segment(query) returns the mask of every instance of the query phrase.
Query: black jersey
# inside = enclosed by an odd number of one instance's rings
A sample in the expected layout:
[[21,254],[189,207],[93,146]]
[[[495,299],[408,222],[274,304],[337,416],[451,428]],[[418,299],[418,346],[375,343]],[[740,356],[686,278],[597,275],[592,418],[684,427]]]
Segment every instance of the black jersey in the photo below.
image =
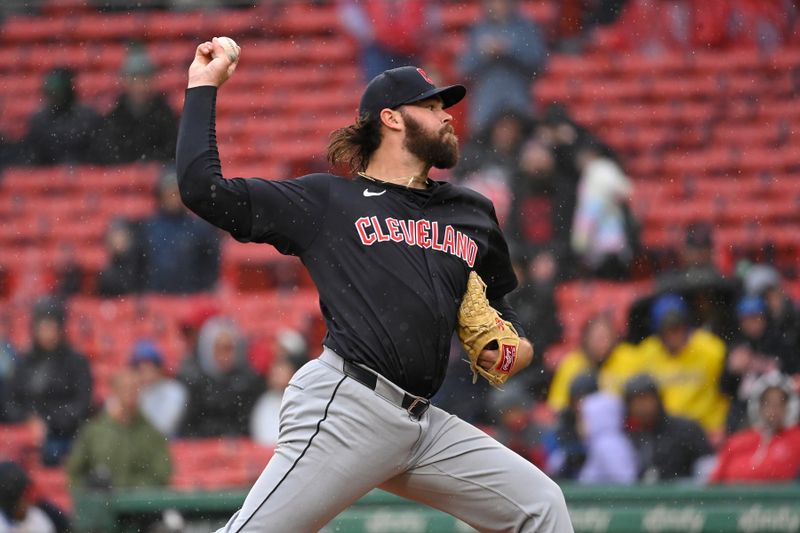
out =
[[177,157],[181,194],[187,205],[205,219],[226,230],[240,241],[271,244],[282,253],[300,257],[318,289],[321,308],[328,330],[324,343],[344,358],[366,364],[412,394],[431,397],[443,382],[458,310],[470,270],[475,269],[488,285],[487,295],[514,324],[518,321],[502,298],[517,285],[507,248],[490,201],[470,189],[435,180],[423,190],[360,178],[347,179],[330,174],[314,174],[280,182],[254,178],[222,179],[214,138],[214,87],[200,87],[187,91]]

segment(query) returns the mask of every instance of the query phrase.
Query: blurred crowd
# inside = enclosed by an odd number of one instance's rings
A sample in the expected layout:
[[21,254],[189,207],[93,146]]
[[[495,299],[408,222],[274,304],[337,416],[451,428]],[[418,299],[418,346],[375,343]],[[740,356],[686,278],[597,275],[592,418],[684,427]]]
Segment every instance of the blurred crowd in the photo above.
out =
[[[701,223],[687,227],[682,247],[644,273],[656,282],[653,293],[632,305],[625,326],[605,312],[587,319],[578,344],[552,365],[542,357],[501,391],[469,383],[460,348],[454,344],[449,375],[435,402],[481,427],[556,478],[584,483],[648,483],[678,479],[704,483],[797,480],[800,476],[800,399],[800,317],[779,270],[769,264],[742,264],[735,276],[724,276],[714,259],[714,227]],[[795,22],[796,7],[790,1],[705,3],[692,1],[604,0],[562,2],[558,40],[525,15],[514,0],[483,0],[480,19],[469,28],[457,68],[471,90],[462,160],[447,178],[477,190],[493,200],[498,219],[508,238],[520,287],[509,296],[538,355],[565,341],[555,293],[558,284],[573,279],[624,282],[643,275],[636,269],[648,255],[639,238],[641,227],[630,205],[635,186],[618,155],[556,103],[540,110],[532,105],[531,87],[553,48],[576,53],[593,39],[613,48],[649,54],[707,46],[776,46],[787,39]],[[280,399],[291,375],[319,350],[306,333],[288,329],[277,332],[266,356],[257,352],[232,318],[208,307],[181,321],[186,349],[178,369],[170,369],[158,344],[141,338],[129,351],[127,365],[114,375],[108,396],[97,398],[89,360],[71,345],[65,329],[69,297],[81,289],[65,276],[56,294],[31,306],[30,347],[13,346],[0,335],[0,423],[28,425],[37,437],[42,464],[66,467],[72,487],[97,488],[168,485],[172,469],[168,443],[171,439],[244,436],[270,447],[277,441]],[[146,160],[165,163],[153,190],[157,209],[143,220],[113,220],[107,231],[108,264],[96,275],[95,295],[106,298],[149,292],[184,294],[214,291],[220,274],[220,234],[183,208],[171,162],[175,147],[177,117],[154,82],[155,66],[140,45],[132,45],[119,73],[123,89],[112,110],[103,116],[76,98],[75,73],[59,66],[42,80],[43,107],[31,117],[25,137],[13,142],[0,137],[0,165],[117,164]],[[364,78],[400,64],[424,64],[433,74],[440,70],[428,57],[439,28],[435,2],[377,0],[337,3],[343,29],[358,42]],[[26,492],[29,481],[18,465],[0,463],[0,518],[59,521],[62,515]],[[101,10],[130,9],[129,2],[97,2]],[[136,4],[159,9],[186,4],[177,0]],[[637,32],[643,21],[652,21],[652,34]]]
[[[539,362],[500,390],[470,384],[460,350],[454,343],[451,374],[434,401],[481,427],[555,477],[586,483],[633,483],[684,479],[699,482],[790,481],[800,477],[800,432],[797,389],[800,382],[799,324],[795,303],[784,293],[779,273],[767,265],[753,265],[747,272],[734,310],[736,326],[727,341],[698,319],[700,310],[689,296],[665,291],[646,300],[649,334],[638,342],[623,333],[612,316],[600,312],[583,325],[580,342],[551,369]],[[34,304],[30,319],[31,347],[20,354],[4,340],[0,380],[0,422],[25,425],[37,438],[41,464],[66,467],[73,488],[99,488],[167,485],[171,475],[170,438],[246,437],[269,447],[277,443],[280,400],[292,374],[314,355],[307,333],[286,329],[277,332],[267,354],[256,351],[234,321],[211,306],[199,306],[181,320],[186,351],[173,373],[158,345],[147,338],[135,342],[125,365],[112,376],[109,393],[103,398],[96,397],[89,358],[72,346],[66,333],[67,307],[57,298],[46,297]]]
[[[39,455],[33,463],[66,469],[71,489],[103,491],[122,488],[168,486],[173,472],[169,440],[201,438],[248,438],[268,448],[277,444],[281,397],[292,375],[308,360],[307,336],[290,328],[277,331],[272,346],[254,348],[231,318],[223,315],[212,305],[196,307],[180,320],[186,352],[175,372],[170,371],[160,347],[150,339],[140,339],[132,346],[125,365],[111,375],[108,394],[98,397],[89,358],[72,346],[66,333],[67,309],[63,302],[49,295],[36,302],[30,315],[31,345],[28,351],[18,353],[2,339],[0,386],[0,423],[27,428]],[[24,490],[31,483],[20,463],[0,463],[0,517],[12,520],[27,512],[30,520],[47,519],[39,514],[38,500]],[[49,512],[63,518],[63,512],[47,501]],[[31,531],[62,531],[66,529],[40,529],[35,521]]]
[[29,118],[25,137],[14,141],[4,138],[0,131],[0,168],[5,165],[103,164],[107,165],[146,161],[173,161],[177,136],[177,115],[168,103],[166,96],[158,89],[155,79],[156,67],[140,44],[134,43],[130,47],[118,74],[122,90],[111,109],[104,115],[79,99],[76,89],[76,72],[69,67],[58,66],[46,73],[41,86],[43,105]]
[[482,427],[557,478],[588,483],[635,483],[682,479],[695,482],[790,481],[800,479],[798,392],[800,385],[800,327],[796,304],[785,294],[779,273],[768,265],[752,265],[741,280],[743,287],[733,303],[734,327],[723,333],[701,319],[705,308],[724,303],[694,298],[698,293],[660,292],[642,300],[648,332],[641,340],[631,336],[633,327],[623,332],[611,314],[603,312],[589,318],[583,326],[579,345],[560,359],[551,376],[549,367],[535,364],[502,391],[486,389],[484,395],[474,389],[465,377],[459,377],[460,353],[453,356],[451,374],[438,398],[445,407]]

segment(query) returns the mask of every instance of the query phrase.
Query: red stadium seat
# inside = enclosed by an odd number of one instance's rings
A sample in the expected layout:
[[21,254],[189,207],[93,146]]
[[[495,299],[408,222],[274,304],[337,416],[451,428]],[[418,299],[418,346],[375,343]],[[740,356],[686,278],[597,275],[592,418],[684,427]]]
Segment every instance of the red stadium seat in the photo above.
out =
[[3,21],[2,31],[0,35],[4,43],[26,42],[25,43],[48,41],[60,35],[64,35],[68,22],[66,18],[57,17],[51,18],[45,17],[16,16],[10,17]]
[[5,460],[11,460],[26,464],[33,460],[35,455],[38,451],[40,444],[32,426],[28,424],[0,424],[0,459]]
[[72,499],[69,491],[67,474],[63,468],[36,468],[30,472],[31,478],[33,482],[33,488],[35,495],[51,501],[67,513],[71,513],[72,509]]
[[171,452],[175,468],[171,485],[173,488],[186,489],[195,489],[199,488],[214,489],[247,486],[256,479],[268,462],[273,450],[256,444],[247,438],[227,438],[189,439],[178,439],[170,443]]

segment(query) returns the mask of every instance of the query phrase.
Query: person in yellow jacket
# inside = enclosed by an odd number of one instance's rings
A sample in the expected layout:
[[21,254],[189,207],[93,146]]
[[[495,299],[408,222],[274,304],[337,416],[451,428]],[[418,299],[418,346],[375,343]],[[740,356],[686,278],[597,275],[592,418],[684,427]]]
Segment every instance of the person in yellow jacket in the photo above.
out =
[[619,337],[612,317],[607,313],[599,313],[589,318],[583,325],[581,335],[581,346],[564,357],[558,365],[548,393],[548,405],[557,412],[568,406],[570,385],[577,376],[586,373],[596,374],[599,389],[620,394],[627,379],[643,370],[643,364],[635,346],[626,342],[619,342]]
[[642,341],[638,347],[641,363],[659,383],[665,408],[672,415],[682,416],[695,420],[710,434],[717,434],[723,430],[730,400],[720,392],[720,380],[726,357],[726,346],[723,340],[712,333],[701,329],[692,329],[689,324],[689,310],[683,298],[674,294],[665,294],[656,299],[651,309],[651,318],[654,334]]

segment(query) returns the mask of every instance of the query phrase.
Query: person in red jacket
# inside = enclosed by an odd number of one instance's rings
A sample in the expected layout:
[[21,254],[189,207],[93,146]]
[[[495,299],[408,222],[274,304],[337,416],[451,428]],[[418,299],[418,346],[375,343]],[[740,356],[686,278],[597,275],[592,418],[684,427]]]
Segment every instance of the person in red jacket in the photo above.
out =
[[429,45],[438,35],[441,29],[439,12],[434,3],[417,0],[342,0],[338,3],[340,20],[345,31],[355,38],[360,46],[362,70],[367,82],[385,70],[397,67],[425,63],[428,58],[425,53]]
[[800,410],[800,400],[791,379],[776,372],[763,375],[754,383],[748,406],[748,413],[752,422],[752,427],[733,434],[723,446],[710,480],[717,483],[790,481],[796,479],[800,473],[800,428],[797,424]]

